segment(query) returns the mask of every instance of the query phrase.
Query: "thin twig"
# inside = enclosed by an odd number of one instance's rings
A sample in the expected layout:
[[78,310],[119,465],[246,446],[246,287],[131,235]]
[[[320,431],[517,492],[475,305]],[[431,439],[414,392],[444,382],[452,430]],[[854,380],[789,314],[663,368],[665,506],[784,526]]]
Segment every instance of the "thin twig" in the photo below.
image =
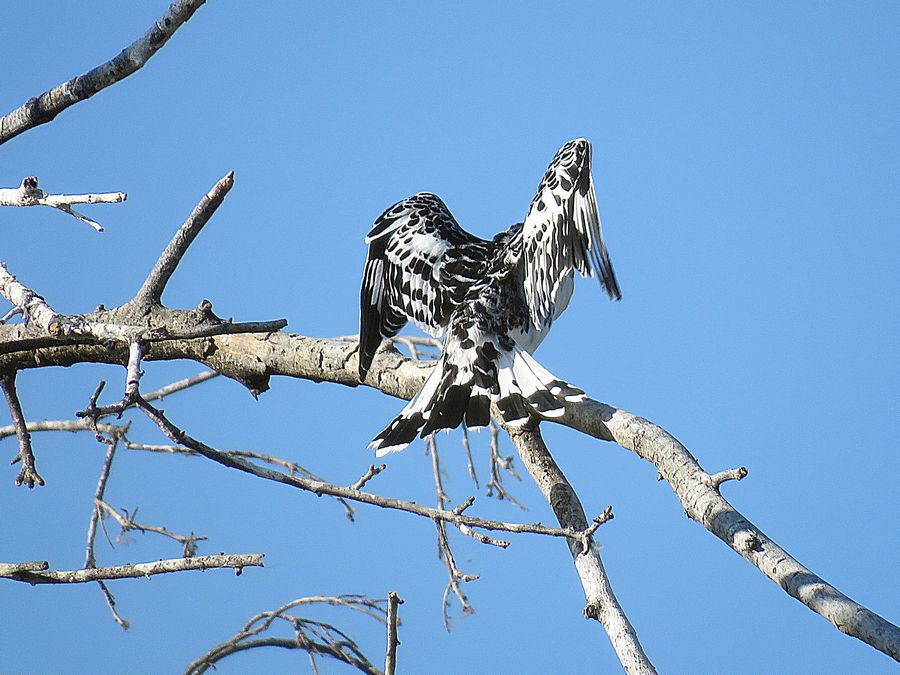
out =
[[[262,612],[252,617],[236,635],[216,646],[188,665],[185,675],[200,675],[226,657],[239,652],[269,646],[305,650],[309,654],[313,670],[317,672],[314,658],[315,654],[328,656],[349,664],[370,675],[382,675],[364,655],[354,640],[331,624],[293,615],[289,611],[300,606],[323,604],[341,607],[367,615],[383,623],[387,624],[387,610],[380,606],[389,602],[384,600],[370,600],[360,596],[344,595],[340,596],[317,596],[297,599],[274,610]],[[288,623],[294,631],[294,638],[267,637],[256,638],[279,620]]]
[[26,207],[31,206],[46,206],[58,209],[89,225],[98,232],[103,232],[104,228],[97,222],[73,209],[71,204],[119,203],[127,200],[127,196],[124,192],[108,193],[96,193],[75,195],[53,194],[47,195],[38,185],[38,179],[34,175],[24,178],[19,188],[0,188],[0,206]]
[[709,483],[714,489],[718,490],[723,482],[732,480],[736,481],[740,481],[748,475],[748,470],[745,466],[733,469],[726,470],[713,474],[709,475]]
[[[501,548],[506,548],[510,545],[509,541],[492,538],[463,524],[458,524],[457,527],[462,533],[475,539],[481,543],[495,546]],[[461,514],[474,503],[476,497],[470,496],[466,501],[453,509],[453,513]]]
[[186,447],[211,460],[230,468],[321,495],[326,494],[390,509],[400,510],[434,520],[451,522],[456,525],[461,524],[482,529],[547,535],[577,540],[581,538],[581,532],[563,528],[555,528],[536,523],[529,524],[494,521],[424,506],[413,502],[379,496],[347,487],[310,479],[297,475],[289,475],[258,466],[239,457],[215,449],[193,438],[176,426],[159,410],[139,397],[135,403],[174,443]]
[[447,504],[451,501],[444,490],[441,472],[440,462],[435,435],[431,434],[426,439],[426,446],[427,450],[430,454],[438,508],[445,509]]
[[109,589],[105,581],[97,579],[97,583],[104,597],[106,603],[115,621],[121,626],[123,630],[128,630],[130,626],[130,622],[119,614],[117,607],[117,601]]
[[17,457],[11,462],[21,461],[22,467],[15,481],[16,486],[24,484],[29,488],[33,488],[36,484],[41,486],[45,485],[45,481],[37,471],[30,437],[15,386],[16,371],[0,374],[0,387],[4,392],[19,442],[19,451]]
[[468,430],[463,424],[462,429],[462,442],[466,455],[468,472],[471,479],[475,485],[476,489],[480,489],[480,483],[475,470],[470,443],[469,438]]
[[23,314],[23,310],[19,307],[14,307],[1,317],[0,318],[0,325],[4,324],[8,321],[15,316],[19,314]]
[[96,567],[96,560],[94,546],[97,525],[101,518],[100,512],[97,506],[102,500],[104,496],[106,485],[108,481],[117,446],[116,440],[108,445],[108,446],[95,491],[89,524],[87,538],[84,568],[89,568]]
[[181,544],[183,549],[181,554],[185,557],[194,557],[197,552],[197,542],[206,540],[207,536],[183,535],[170,531],[164,527],[140,524],[134,520],[138,509],[133,510],[130,514],[126,511],[123,515],[116,509],[107,503],[99,499],[95,499],[94,502],[97,508],[114,519],[120,526],[123,533],[130,531],[149,532],[158,534],[171,539]]
[[501,467],[517,480],[522,480],[512,465],[513,458],[509,456],[505,457],[501,456],[499,450],[499,428],[493,420],[489,423],[490,439],[490,478],[486,486],[486,496],[495,496],[499,500],[505,499],[523,511],[529,510],[519,502],[503,487],[500,471]]
[[[291,476],[302,476],[314,481],[325,482],[322,478],[293,461],[287,460],[268,454],[247,450],[234,449],[236,450],[221,450],[222,454],[239,458],[256,460],[286,469]],[[127,449],[157,453],[176,454],[195,457],[203,454],[187,447],[170,444],[147,444],[132,442],[127,437],[123,437],[123,443]],[[346,517],[353,522],[355,517],[355,510],[344,497],[334,496],[344,509]],[[377,475],[387,465],[379,465],[373,475]],[[1,433],[4,428],[0,428]]]
[[374,464],[371,464],[367,472],[356,481],[351,487],[351,489],[360,490],[375,476],[379,474],[386,469],[386,464],[382,464],[376,467]]
[[219,373],[213,370],[206,370],[192,376],[173,382],[142,396],[147,401],[161,400],[165,397],[219,376]]
[[610,505],[598,516],[594,518],[591,525],[582,532],[581,539],[581,555],[587,555],[593,550],[593,536],[597,529],[608,521],[613,519],[614,515],[612,511],[612,506]]
[[474,613],[475,609],[468,601],[467,597],[460,587],[459,582],[470,582],[481,578],[476,574],[464,574],[458,568],[447,536],[445,522],[436,519],[435,524],[437,529],[439,553],[447,568],[449,579],[443,595],[442,604],[442,618],[447,631],[451,631],[452,623],[449,613],[450,607],[450,592],[454,594],[459,602],[463,613],[467,615]]
[[[437,532],[438,556],[444,563],[448,572],[449,579],[443,595],[442,612],[445,628],[449,631],[451,627],[451,622],[449,614],[450,604],[450,592],[452,591],[457,598],[465,615],[473,613],[474,609],[469,603],[467,597],[458,585],[460,581],[468,582],[478,579],[478,575],[463,574],[457,567],[454,555],[447,536],[445,521],[435,520]],[[426,448],[431,457],[432,469],[438,508],[443,510],[450,501],[443,488],[438,450],[435,435],[431,434],[426,439]],[[475,500],[471,498],[463,504],[453,509],[452,514],[461,515]],[[460,527],[477,539],[472,529],[462,525]]]
[[[27,422],[27,429],[29,433],[52,431],[59,431],[75,433],[82,431],[94,431],[89,419],[77,419],[75,420],[43,420]],[[116,435],[126,431],[127,425],[98,424],[97,429],[105,434]],[[0,440],[16,434],[15,425],[0,426]]]

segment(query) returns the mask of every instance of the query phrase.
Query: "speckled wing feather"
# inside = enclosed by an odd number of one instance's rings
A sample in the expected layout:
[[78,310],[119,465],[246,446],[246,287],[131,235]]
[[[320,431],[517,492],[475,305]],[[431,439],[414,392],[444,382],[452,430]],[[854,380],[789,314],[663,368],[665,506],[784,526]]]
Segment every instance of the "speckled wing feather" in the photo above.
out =
[[620,299],[620,292],[603,239],[591,170],[591,145],[584,139],[576,139],[565,144],[551,162],[539,186],[523,225],[522,236],[522,256],[525,294],[531,319],[536,327],[542,328],[555,318],[554,300],[561,285],[575,268],[584,276],[598,275],[603,287],[612,299]]
[[375,353],[384,338],[393,337],[409,320],[436,338],[442,336],[452,313],[462,300],[473,280],[478,278],[492,244],[473,236],[462,229],[439,197],[429,193],[418,193],[399,202],[385,211],[376,221],[366,240],[369,250],[364,272],[361,294],[359,372],[361,380],[365,378]]

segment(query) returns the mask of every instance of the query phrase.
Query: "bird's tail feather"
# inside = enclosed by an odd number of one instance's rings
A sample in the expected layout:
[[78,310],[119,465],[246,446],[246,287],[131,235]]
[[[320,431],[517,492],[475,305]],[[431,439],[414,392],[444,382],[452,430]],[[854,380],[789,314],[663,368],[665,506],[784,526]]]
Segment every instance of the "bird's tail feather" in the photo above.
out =
[[473,358],[471,362],[461,366],[450,363],[442,356],[420,390],[398,415],[369,445],[379,457],[403,449],[418,436],[423,438],[440,429],[452,429],[464,422],[469,429],[487,426],[490,420],[490,404],[495,402],[504,422],[513,426],[523,426],[533,415],[550,418],[562,416],[566,402],[581,401],[585,396],[584,392],[557,378],[541,366],[528,352],[516,346],[512,351],[493,351],[496,356],[486,368],[482,358]]

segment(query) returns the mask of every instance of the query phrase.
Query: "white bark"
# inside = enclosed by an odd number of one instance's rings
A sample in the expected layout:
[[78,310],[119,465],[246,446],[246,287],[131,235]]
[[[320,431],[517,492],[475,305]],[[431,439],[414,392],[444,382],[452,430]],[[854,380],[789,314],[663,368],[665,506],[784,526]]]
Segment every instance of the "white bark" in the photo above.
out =
[[105,567],[96,567],[73,570],[59,570],[47,571],[48,565],[46,561],[26,563],[0,563],[0,577],[32,584],[60,584],[83,583],[101,580],[144,577],[160,574],[192,570],[202,570],[214,568],[235,568],[239,574],[244,567],[255,566],[262,566],[263,554],[222,554],[216,555],[160,560],[152,562]]
[[91,70],[30,99],[21,106],[0,119],[0,145],[14,137],[34,127],[51,121],[61,112],[72,105],[86,99],[133,73],[143,66],[193,14],[206,0],[178,0],[171,5],[163,16],[153,24],[145,34],[113,58]]
[[35,206],[46,206],[58,209],[89,225],[97,231],[101,233],[105,229],[97,222],[73,209],[72,204],[119,203],[124,201],[128,198],[125,192],[79,194],[81,195],[46,194],[39,188],[37,177],[31,176],[23,179],[19,188],[0,188],[0,206],[24,207]]
[[[644,674],[657,672],[643,650],[636,633],[614,593],[597,547],[593,542],[579,542],[568,540],[573,561],[586,597],[585,616],[596,619],[602,624],[626,673]],[[574,490],[570,485],[544,443],[538,429],[531,430],[506,428],[524,464],[556,514],[561,526],[581,530],[588,530],[588,524],[583,508]]]

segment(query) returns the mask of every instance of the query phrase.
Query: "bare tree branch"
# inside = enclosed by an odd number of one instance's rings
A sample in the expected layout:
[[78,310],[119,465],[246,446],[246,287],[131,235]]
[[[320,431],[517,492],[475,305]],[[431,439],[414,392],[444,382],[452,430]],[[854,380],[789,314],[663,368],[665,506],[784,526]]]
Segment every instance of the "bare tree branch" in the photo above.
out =
[[[448,581],[442,597],[442,614],[444,625],[447,631],[451,630],[450,605],[451,591],[457,599],[464,615],[472,614],[475,610],[460,586],[460,582],[476,581],[480,575],[462,573],[458,567],[449,540],[444,521],[436,520],[438,551],[438,557],[443,561],[448,573]],[[425,438],[427,450],[431,458],[437,505],[439,509],[445,509],[450,500],[444,491],[437,443],[434,433]],[[470,497],[461,507],[454,508],[453,513],[460,514],[474,502],[474,497]],[[479,534],[462,524],[459,529],[478,539]],[[414,358],[418,358],[418,353],[413,346],[409,346]],[[490,543],[494,541],[484,535],[481,543]],[[505,541],[500,543],[504,549],[510,543]]]
[[19,563],[0,563],[0,577],[4,577],[31,572],[44,571],[49,569],[49,563],[46,561],[30,561]]
[[[49,420],[31,421],[27,422],[27,431],[31,433],[47,431],[62,431],[75,433],[81,431],[93,431],[89,420],[77,419],[79,420]],[[15,425],[8,425],[0,427],[0,440],[16,434]],[[109,434],[114,434],[121,431],[123,427],[119,426],[104,424],[98,424],[98,429]]]
[[398,621],[398,608],[404,601],[400,599],[396,592],[392,591],[389,594],[387,620],[387,648],[385,664],[385,675],[394,675],[396,667],[396,653],[399,642],[397,631]]
[[[113,435],[109,443],[95,491],[94,502],[88,528],[85,561],[84,565],[85,569],[96,568],[96,561],[94,547],[97,526],[101,521],[101,515],[96,505],[103,497],[110,473],[118,442],[118,437]],[[124,630],[128,630],[130,623],[120,615],[116,607],[116,602],[115,598],[104,582],[98,579],[97,583],[112,614],[114,619]],[[95,422],[92,429],[99,437],[100,433]]]
[[[297,599],[274,610],[263,612],[252,617],[236,635],[213,648],[190,664],[185,671],[185,675],[200,675],[226,657],[239,652],[269,646],[303,650],[309,653],[314,672],[318,672],[315,665],[314,655],[324,655],[349,664],[370,675],[382,675],[380,671],[364,656],[355,641],[331,624],[294,615],[288,612],[296,607],[320,604],[326,604],[344,608],[367,615],[382,623],[386,623],[390,632],[391,619],[381,605],[386,604],[385,600],[370,600],[361,596],[343,595],[339,596],[317,596]],[[271,628],[276,621],[286,622],[292,629],[295,635],[290,638],[268,636],[261,638],[256,637]],[[393,626],[396,631],[396,608],[394,608]]]
[[14,370],[13,372],[0,372],[0,385],[5,395],[19,443],[19,451],[12,463],[21,461],[22,467],[15,481],[17,487],[23,484],[32,489],[36,484],[42,486],[46,483],[37,471],[30,436],[15,386],[16,374]]
[[184,535],[173,532],[161,526],[147,525],[136,522],[137,508],[133,509],[130,514],[126,511],[122,515],[118,510],[102,500],[95,498],[94,503],[99,510],[111,517],[119,524],[123,533],[130,531],[146,532],[155,533],[173,540],[181,544],[183,549],[182,553],[183,557],[194,557],[197,552],[197,542],[206,540],[207,536]]
[[[273,466],[277,466],[287,470],[289,475],[299,475],[315,481],[325,483],[324,479],[295,462],[264,453],[248,450],[233,449],[229,450],[221,450],[222,454],[243,459],[257,460]],[[150,452],[187,455],[185,456],[203,457],[200,453],[183,446],[170,444],[166,445],[154,444],[134,443],[124,436],[123,443],[128,449]],[[352,522],[355,518],[355,510],[345,498],[335,497],[344,508],[346,517]],[[373,476],[385,469],[387,465],[381,465],[373,472]],[[0,428],[1,433],[4,428]]]
[[103,232],[104,228],[97,222],[72,209],[71,204],[117,203],[125,201],[128,197],[124,192],[108,193],[98,193],[75,195],[49,195],[39,188],[37,176],[30,176],[24,178],[19,188],[0,188],[0,206],[49,206],[64,212],[89,225],[98,232]]
[[[687,513],[759,569],[792,596],[832,622],[838,628],[900,661],[900,629],[852,600],[798,562],[735,509],[711,485],[711,479],[688,450],[664,430],[642,418],[591,399],[567,405],[564,416],[551,420],[602,440],[613,441],[654,464],[673,489]],[[340,339],[321,339],[279,332],[260,337],[240,334],[203,340],[170,340],[150,345],[146,360],[194,359],[239,382],[252,381],[257,388],[273,374],[358,386],[356,345]],[[403,357],[392,349],[379,350],[365,384],[399,398],[411,399],[430,372],[431,365]],[[0,369],[19,369],[87,362],[122,363],[127,354],[119,345],[99,344],[88,347],[63,345],[42,351],[38,360],[31,353],[0,354]],[[0,326],[0,349],[8,333],[18,326]]]
[[91,96],[138,70],[167,42],[179,27],[189,19],[206,0],[176,0],[166,12],[146,33],[111,60],[50,90],[30,99],[20,107],[0,119],[0,145],[31,128],[51,121],[66,108]]
[[585,535],[581,541],[569,540],[569,546],[587,601],[584,613],[586,617],[597,619],[603,626],[626,673],[655,673],[656,671],[644,652],[633,628],[614,594],[598,551],[591,541],[593,530],[610,517],[601,516],[595,522],[595,526],[589,526],[579,499],[545,445],[538,428],[530,429],[505,427],[517,449],[523,462],[555,513],[561,526],[582,531]]
[[450,631],[452,624],[450,617],[450,592],[454,594],[459,602],[464,615],[472,614],[476,611],[469,602],[467,597],[460,587],[459,582],[470,582],[479,579],[479,574],[464,574],[458,568],[447,536],[445,523],[441,521],[435,521],[438,535],[438,545],[439,555],[444,562],[448,572],[448,582],[445,588],[442,599],[442,615],[445,628]]
[[162,254],[137,294],[133,302],[145,305],[159,305],[165,287],[188,248],[207,222],[221,204],[234,184],[234,172],[230,171],[203,197],[183,224]]
[[378,466],[371,464],[367,472],[356,481],[351,487],[353,490],[359,490],[363,487],[375,476],[379,474],[386,469],[386,464],[382,464]]
[[153,562],[106,567],[85,568],[76,570],[60,571],[28,571],[17,568],[17,564],[0,564],[0,577],[32,584],[60,584],[83,583],[101,580],[147,577],[159,574],[216,568],[234,568],[239,575],[245,567],[261,567],[264,554],[225,554],[161,560]]
[[296,475],[289,475],[258,466],[240,457],[217,450],[193,438],[176,426],[158,409],[139,397],[135,403],[172,441],[222,465],[269,480],[321,495],[326,494],[385,508],[403,511],[438,521],[443,521],[474,528],[521,533],[529,533],[580,540],[584,532],[569,529],[548,527],[538,523],[510,523],[479,518],[443,509],[426,507],[416,503],[372,494],[350,487],[337,485]]
[[487,496],[495,496],[499,500],[507,500],[522,511],[527,511],[526,507],[514,498],[502,485],[502,479],[501,468],[516,479],[521,480],[512,465],[513,457],[503,457],[499,451],[499,428],[494,420],[489,423],[490,441],[490,478],[486,486]]
[[161,400],[165,397],[217,377],[220,374],[212,370],[208,370],[186,378],[171,383],[149,393],[144,395],[144,399],[148,401]]
[[[761,571],[790,595],[832,623],[838,630],[857,638],[900,661],[900,628],[851,599],[801,564],[732,506],[718,491],[720,473],[710,476],[688,450],[668,432],[643,418],[589,399],[577,405],[568,405],[559,422],[594,437],[615,442],[654,464],[676,494],[688,516],[702,525]],[[747,472],[737,469],[734,474],[735,478]]]
[[96,567],[96,558],[94,548],[97,526],[101,519],[101,514],[97,504],[103,499],[107,482],[108,482],[111,470],[112,463],[116,452],[117,443],[115,440],[108,445],[95,491],[88,528],[84,568],[91,568]]

